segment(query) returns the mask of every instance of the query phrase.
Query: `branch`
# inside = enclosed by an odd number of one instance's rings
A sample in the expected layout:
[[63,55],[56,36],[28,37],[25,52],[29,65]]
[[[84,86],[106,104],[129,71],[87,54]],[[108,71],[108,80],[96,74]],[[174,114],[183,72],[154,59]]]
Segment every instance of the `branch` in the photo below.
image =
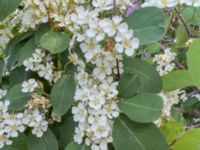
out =
[[190,38],[200,38],[200,36],[198,35],[194,35],[190,30],[187,24],[186,23],[186,22],[183,17],[182,17],[180,13],[177,9],[178,8],[174,8],[175,12],[176,12],[180,19],[183,24],[184,28],[185,26],[186,31]]

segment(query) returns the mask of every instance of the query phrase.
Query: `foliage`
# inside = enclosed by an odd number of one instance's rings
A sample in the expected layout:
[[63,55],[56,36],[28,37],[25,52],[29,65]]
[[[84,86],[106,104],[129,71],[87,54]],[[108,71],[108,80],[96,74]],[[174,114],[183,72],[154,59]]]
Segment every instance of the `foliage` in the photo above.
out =
[[198,141],[200,134],[199,124],[200,96],[200,3],[192,0],[185,1],[179,0],[164,1],[156,0],[141,0],[133,2],[128,0],[44,0],[0,0],[0,149],[9,150],[121,150],[199,150],[200,145]]

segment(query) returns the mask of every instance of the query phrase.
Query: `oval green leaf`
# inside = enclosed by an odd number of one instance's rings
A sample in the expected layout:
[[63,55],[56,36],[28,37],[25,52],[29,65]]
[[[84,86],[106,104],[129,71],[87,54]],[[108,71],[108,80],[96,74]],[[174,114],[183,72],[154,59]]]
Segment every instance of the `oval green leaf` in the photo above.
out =
[[140,91],[143,92],[155,93],[159,93],[162,89],[162,80],[159,74],[154,67],[150,64],[142,60],[137,59],[130,57],[125,57],[123,62],[125,71],[126,73],[130,73],[138,75],[140,78],[141,83],[141,87]]
[[53,54],[61,53],[62,52],[66,50],[68,46],[70,39],[69,35],[65,34],[67,33],[61,32],[50,31],[46,33],[41,37],[40,44],[43,48],[47,50]]
[[11,0],[0,0],[0,21],[4,20],[8,15],[15,11],[20,4],[22,0],[13,0],[15,1]]
[[31,95],[28,93],[22,93],[21,91],[22,87],[21,84],[21,83],[14,86],[9,90],[7,94],[4,98],[5,100],[9,100],[10,101],[9,110],[16,111],[20,111],[24,109],[26,104],[27,104],[27,102],[31,99]]
[[135,36],[140,40],[140,44],[143,45],[149,44],[154,42],[158,41],[164,37],[166,28],[166,17],[161,9],[154,7],[146,7],[148,8],[144,8],[140,9],[132,14],[131,16],[127,18],[127,22],[130,28],[132,28],[134,31]]
[[185,88],[190,86],[194,86],[195,84],[188,70],[176,70],[178,71],[173,71],[163,76],[163,87],[165,91],[173,91],[173,90]]
[[200,69],[199,65],[200,61],[200,52],[199,54],[200,46],[200,39],[196,40],[191,44],[191,45],[188,51],[187,55],[189,72],[192,78],[195,83],[195,84],[199,89],[200,87]]
[[73,75],[63,75],[56,83],[53,87],[51,93],[50,98],[51,96],[51,103],[53,107],[53,111],[58,115],[61,116],[65,114],[70,108],[72,104],[74,99],[75,91],[76,87],[74,79],[72,76]]
[[29,133],[28,138],[27,144],[28,146],[28,150],[56,150],[60,149],[58,147],[58,143],[56,138],[52,131],[49,129],[48,129],[41,138],[37,138],[36,136],[31,133]]
[[19,51],[18,66],[21,66],[22,65],[24,60],[31,57],[33,53],[34,53],[36,48],[37,48],[37,46],[34,42],[34,37],[33,37],[29,39],[25,44]]
[[135,74],[126,73],[122,74],[122,75],[120,79],[118,89],[119,93],[119,97],[124,98],[128,98],[132,96],[138,92],[141,86],[141,84],[139,76]]
[[140,94],[142,95],[138,95],[132,98],[131,98],[119,103],[119,107],[121,111],[127,115],[131,120],[142,123],[146,123],[154,121],[158,119],[161,115],[162,114],[163,102],[162,98],[157,95],[153,94]]
[[161,133],[159,129],[153,124],[152,123],[146,124],[139,124],[132,121],[127,118],[126,116],[122,115],[120,117],[116,119],[114,124],[113,131],[113,141],[115,149],[116,150],[169,150],[168,145],[165,138],[164,137]]
[[194,129],[184,135],[177,141],[172,149],[173,150],[199,150],[200,148],[200,141],[199,143],[200,135],[200,129],[198,128],[199,129]]

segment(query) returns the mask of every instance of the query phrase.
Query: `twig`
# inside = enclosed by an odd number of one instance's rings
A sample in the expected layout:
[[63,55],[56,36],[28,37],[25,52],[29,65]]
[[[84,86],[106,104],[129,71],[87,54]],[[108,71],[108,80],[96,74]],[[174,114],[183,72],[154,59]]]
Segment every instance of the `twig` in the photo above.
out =
[[186,67],[184,65],[180,64],[179,60],[176,58],[174,61],[174,62],[178,68],[179,69],[186,69]]
[[116,65],[117,69],[117,76],[119,80],[120,78],[120,73],[119,64],[119,60],[117,58],[116,61],[117,67]]
[[194,35],[190,30],[184,19],[181,15],[177,9],[178,8],[174,8],[175,12],[176,12],[180,19],[183,24],[184,28],[185,26],[186,31],[189,36],[189,37],[194,38],[200,38],[200,36],[198,35]]
[[117,10],[116,5],[116,0],[113,0],[113,16],[117,15],[116,14],[116,8]]

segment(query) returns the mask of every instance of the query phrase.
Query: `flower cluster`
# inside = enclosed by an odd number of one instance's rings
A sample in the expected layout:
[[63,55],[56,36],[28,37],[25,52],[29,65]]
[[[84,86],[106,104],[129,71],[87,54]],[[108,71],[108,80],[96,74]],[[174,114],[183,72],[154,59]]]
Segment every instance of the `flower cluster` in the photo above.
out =
[[[120,15],[113,13],[113,9],[124,13],[132,4],[132,0],[116,0],[115,2],[112,0],[93,0],[91,3],[86,0],[75,0],[72,2],[69,0],[23,0],[20,9],[13,13],[16,16],[13,17],[16,22],[9,31],[10,31],[19,23],[20,27],[16,29],[18,33],[36,29],[40,24],[49,22],[52,27],[72,32],[73,36],[69,47],[70,55],[71,53],[70,59],[78,68],[75,77],[77,82],[77,86],[74,105],[72,112],[74,116],[74,121],[79,123],[76,128],[74,138],[76,142],[80,144],[85,138],[85,143],[91,146],[92,150],[106,150],[108,143],[112,142],[112,126],[115,118],[119,116],[118,100],[117,96],[118,94],[117,87],[118,83],[115,79],[115,77],[123,72],[122,58],[122,53],[132,57],[139,46],[139,40],[134,37],[134,33],[123,20],[124,19]],[[23,113],[19,113],[20,119],[19,124],[24,127],[22,132],[28,127],[33,128],[31,132],[40,138],[47,129],[48,125],[45,116],[50,106],[46,107],[48,103],[43,97],[33,93],[40,84],[34,79],[29,79],[28,81],[24,81],[22,85],[22,93],[32,93],[33,99],[29,101]],[[23,63],[26,71],[31,71],[35,72],[41,77],[45,79],[51,83],[56,81],[60,76],[60,73],[53,70],[54,66],[51,55],[40,48],[37,48],[30,58],[26,59]],[[82,61],[76,53],[72,52],[74,47],[78,42],[80,49],[84,55],[84,59]],[[52,114],[52,118],[48,121],[59,121],[62,119],[55,114]],[[112,17],[98,17],[104,12],[112,13]],[[88,69],[86,64],[94,66],[90,73],[87,71]],[[8,39],[4,45],[8,43]],[[18,114],[14,114],[15,118]],[[0,94],[3,96],[6,94]]]
[[35,81],[35,79],[29,79],[28,81],[24,81],[22,84],[22,92],[25,93],[33,92],[38,86],[38,82]]
[[43,1],[39,0],[24,0],[24,6],[22,18],[21,23],[23,26],[24,30],[28,29],[29,28],[34,28],[38,25],[42,23],[44,23],[48,22],[48,19],[47,10],[45,6]]
[[176,57],[176,53],[172,52],[171,51],[169,48],[167,49],[165,49],[163,54],[159,54],[155,55],[155,58],[154,56],[153,60],[157,65],[157,70],[161,76],[162,76],[170,72],[175,68],[175,64],[174,61]]
[[10,19],[6,19],[6,20],[3,21],[5,22],[0,22],[0,58],[2,54],[3,56],[3,51],[4,51],[6,47],[9,42],[14,36],[11,30],[12,30],[12,24],[10,23]]
[[161,126],[163,122],[161,121],[163,120],[170,119],[171,115],[171,109],[173,105],[178,104],[180,100],[184,100],[187,99],[186,94],[184,90],[179,90],[179,89],[174,91],[168,92],[162,92],[158,95],[161,97],[162,97],[164,104],[164,108],[162,112],[162,115],[160,119],[154,122],[159,126]]
[[[112,128],[115,118],[119,116],[118,99],[118,93],[117,88],[118,82],[112,77],[123,72],[122,57],[123,53],[129,56],[133,56],[136,50],[139,46],[139,40],[134,37],[134,32],[128,28],[128,25],[122,21],[122,17],[115,15],[110,18],[99,18],[99,13],[96,9],[90,11],[82,7],[77,7],[75,11],[71,16],[71,20],[73,23],[73,28],[75,31],[72,44],[69,48],[70,52],[70,56],[69,58],[77,67],[77,72],[75,75],[77,85],[75,97],[75,104],[72,108],[72,113],[74,116],[74,121],[79,123],[75,130],[74,140],[80,144],[85,139],[86,145],[91,146],[91,150],[108,150],[107,144],[112,142]],[[84,57],[83,61],[73,50],[73,44],[77,43],[81,44],[79,45]],[[93,66],[91,73],[86,72],[88,69],[86,63],[88,63]],[[106,7],[101,6],[100,10],[109,9],[105,4]],[[93,1],[95,4],[104,2]],[[105,2],[109,4],[109,1]]]
[[26,71],[32,70],[30,71],[36,71],[40,77],[41,77],[49,81],[50,82],[52,82],[53,78],[53,68],[54,68],[51,56],[49,55],[46,56],[45,51],[41,49],[37,48],[39,49],[36,49],[34,53],[33,52],[32,57],[25,60],[24,60],[23,64],[26,68]]
[[105,76],[104,80],[100,80],[93,74],[89,74],[85,71],[86,67],[83,61],[78,60],[74,63],[78,66],[78,71],[75,76],[77,82],[77,86],[75,98],[75,106],[72,107],[72,112],[74,116],[74,121],[79,123],[75,130],[74,140],[78,143],[82,143],[82,142],[85,137],[85,142],[87,145],[91,145],[92,150],[107,150],[107,143],[112,142],[112,129],[113,123],[115,118],[119,116],[119,109],[117,104],[118,102],[117,96],[118,94],[117,88],[118,82],[115,82],[112,76]]
[[177,6],[178,5],[186,5],[190,6],[199,7],[200,5],[200,0],[145,0],[145,1],[142,5],[142,7],[146,7],[153,6],[161,8],[172,8]]
[[43,133],[47,131],[49,122],[46,119],[46,113],[47,113],[50,106],[49,101],[49,100],[42,96],[37,94],[33,94],[31,99],[26,106],[25,110],[22,112],[17,113],[9,112],[9,107],[10,103],[9,100],[1,101],[0,102],[0,148],[2,148],[6,145],[8,145],[12,144],[12,138],[16,138],[28,128],[32,128],[32,134],[36,135],[38,138],[43,136]]

